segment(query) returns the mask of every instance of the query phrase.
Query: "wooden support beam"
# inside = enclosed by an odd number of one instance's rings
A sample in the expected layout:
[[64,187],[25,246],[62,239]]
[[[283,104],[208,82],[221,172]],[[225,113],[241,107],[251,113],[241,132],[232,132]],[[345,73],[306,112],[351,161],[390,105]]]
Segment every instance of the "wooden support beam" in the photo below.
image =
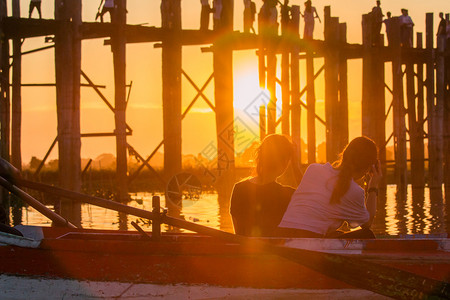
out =
[[[301,116],[300,81],[299,52],[298,47],[294,46],[291,50],[291,82],[291,95],[290,93],[291,101],[291,126],[292,142],[296,145],[297,155],[301,163]],[[299,38],[300,7],[298,6],[292,6],[291,12],[292,18],[288,33],[290,38],[294,37]],[[285,109],[284,98],[283,101],[283,117],[285,114],[286,122],[289,123],[289,113],[288,108]],[[286,100],[289,102],[289,95]],[[286,134],[290,134],[288,130]]]
[[182,134],[182,124],[181,126],[182,116],[181,80],[182,74],[182,50],[180,41],[181,33],[181,4],[180,0],[163,0],[161,5],[162,21],[162,27],[170,33],[163,42],[162,51],[163,111],[164,161],[164,176],[167,181],[182,171],[182,146],[181,142]]
[[271,134],[275,133],[276,129],[276,116],[277,112],[276,105],[277,100],[276,95],[276,78],[277,60],[275,48],[275,45],[271,43],[267,43],[265,48],[267,55],[266,54],[267,60],[267,89],[270,95],[270,100],[267,106],[267,133]]
[[386,175],[386,167],[385,162],[386,158],[385,135],[386,135],[385,128],[385,75],[384,62],[381,57],[381,53],[384,40],[384,36],[378,36],[379,41],[375,43],[378,46],[372,47],[376,39],[372,36],[373,32],[370,15],[363,15],[363,44],[364,48],[363,63],[363,86],[362,109],[362,134],[369,137],[375,141],[379,149],[379,156],[382,163],[382,171]]
[[58,141],[58,136],[56,136],[48,150],[44,156],[44,157],[39,165],[35,171],[33,175],[34,179],[37,180],[40,172],[44,166],[50,154]]
[[393,56],[392,67],[393,89],[393,115],[394,127],[393,131],[395,159],[396,160],[395,177],[399,199],[405,199],[407,186],[407,161],[406,138],[405,113],[403,90],[403,81],[402,60],[400,44],[400,23],[398,18],[392,18],[392,45],[391,45]]
[[[0,156],[4,159],[8,161],[10,160],[10,121],[11,117],[10,112],[11,107],[10,100],[9,77],[10,79],[9,66],[9,43],[4,34],[4,29],[2,26],[0,29],[0,92]],[[9,193],[4,189],[0,189],[0,203],[6,211],[8,222],[9,220]],[[7,17],[7,7],[6,0],[0,0],[0,23]]]
[[436,98],[433,112],[434,122],[434,135],[436,154],[435,160],[436,166],[435,173],[431,175],[434,177],[435,184],[437,188],[441,188],[444,178],[443,169],[444,161],[444,113],[446,88],[445,85],[445,60],[444,56],[445,46],[445,37],[441,35],[437,39],[436,66]]
[[115,93],[115,103],[114,107],[115,117],[116,149],[116,173],[117,201],[127,201],[129,198],[128,194],[127,163],[127,134],[126,111],[126,101],[127,97],[126,86],[126,34],[125,30],[126,22],[126,0],[115,0],[115,10],[112,19],[113,30],[111,40],[111,47],[113,54],[114,73]]
[[307,109],[307,133],[308,155],[308,163],[310,164],[316,162],[316,132],[315,123],[316,119],[315,106],[315,86],[314,65],[314,61],[313,54],[310,50],[306,54],[306,70],[307,84],[306,89],[307,97],[306,95]]
[[[445,60],[445,91],[446,89],[444,108],[444,133],[443,131],[444,139],[444,176],[445,195],[446,203],[446,208],[447,216],[450,215],[450,157],[450,57],[446,55]],[[450,53],[450,45],[447,45],[446,53]],[[447,13],[446,17],[449,15]]]
[[[50,46],[41,47],[36,49],[31,50],[22,52],[21,53],[22,56],[25,55],[34,53],[49,49],[53,49],[55,47],[54,45],[50,45]],[[9,57],[12,58],[14,58],[14,53],[13,55]],[[22,40],[21,39],[17,39],[21,41],[21,45],[22,44]],[[13,40],[17,40],[15,39],[13,39]]]
[[[424,154],[423,131],[423,127],[422,123],[423,117],[423,96],[422,99],[422,117],[419,111],[420,101],[417,101],[417,106],[416,103],[414,65],[413,61],[408,60],[406,63],[406,81],[407,101],[408,105],[407,109],[408,115],[408,123],[410,142],[409,146],[411,163],[410,168],[412,188],[418,188],[423,189],[425,186],[425,177]],[[422,36],[418,34],[417,37],[417,48],[422,47]],[[420,94],[420,82],[418,84],[418,90]],[[422,86],[422,96],[423,94],[423,84]]]
[[[235,136],[235,132],[233,98],[233,55],[232,50],[228,45],[218,42],[214,44],[213,63],[215,78],[214,76],[216,117],[217,145],[217,165],[218,177],[216,182],[217,186],[217,190],[222,200],[225,199],[226,203],[220,203],[221,207],[225,206],[228,207],[229,197],[231,194],[232,188],[235,182],[235,146],[234,142]],[[222,0],[223,8],[221,21],[223,25],[219,30],[220,33],[225,35],[233,31],[233,0]]]
[[[21,143],[21,134],[22,112],[21,107],[22,105],[21,96],[22,59],[21,50],[22,43],[21,39],[16,38],[12,40],[13,52],[12,58],[14,62],[12,68],[12,96],[11,119],[11,164],[19,170],[22,170]],[[12,0],[12,10],[13,17],[20,18],[20,0]]]
[[[343,150],[349,141],[349,127],[348,104],[348,87],[347,60],[344,56],[340,55],[339,60],[339,82],[338,84],[339,92],[338,113],[337,111],[338,119],[337,117],[339,132],[339,138],[337,142],[337,148],[339,152],[343,151]],[[342,49],[347,42],[347,27],[346,23],[340,23],[338,28],[339,32],[339,47]]]
[[[297,63],[293,61],[294,57],[292,57],[292,63],[290,64],[289,50],[283,40],[282,48],[281,61],[281,80],[282,106],[281,129],[282,134],[289,136],[290,134],[290,123],[289,125],[290,117],[289,113],[290,107],[291,96],[290,85],[291,85],[290,80],[291,80],[290,73],[290,66],[291,68],[291,72],[295,73],[295,65],[298,69],[298,58]],[[289,21],[289,15],[285,16],[282,15],[282,34],[286,38],[288,33],[285,31],[289,30],[286,27]],[[292,83],[293,88],[292,92],[294,93],[294,89],[295,83]],[[288,18],[287,20],[283,20],[283,16]],[[294,78],[291,79],[294,80]]]
[[339,138],[341,134],[338,124],[339,124],[338,118],[339,86],[339,19],[335,17],[331,17],[330,6],[326,6],[324,9],[325,43],[328,45],[325,56],[325,109],[326,131],[326,155],[327,161],[332,162],[336,160],[341,149],[339,149]]
[[441,188],[442,184],[443,173],[442,166],[443,162],[442,157],[442,140],[439,136],[439,130],[440,126],[437,114],[438,108],[435,101],[435,63],[434,56],[435,54],[433,49],[434,45],[433,13],[426,13],[426,50],[428,51],[426,67],[426,86],[427,92],[426,96],[428,119],[428,153],[429,157],[428,174],[428,186],[431,188]]
[[259,117],[260,141],[262,142],[264,139],[266,135],[266,107],[263,105],[262,104],[259,108]]
[[[70,190],[77,191],[81,191],[81,148],[80,125],[80,103],[81,39],[79,30],[81,23],[81,1],[55,0],[55,20],[59,21],[60,26],[55,35],[55,64],[58,123],[59,180],[60,186]],[[60,202],[55,205],[55,210],[60,211],[61,214],[73,223],[77,225],[81,225],[81,205],[73,203]]]

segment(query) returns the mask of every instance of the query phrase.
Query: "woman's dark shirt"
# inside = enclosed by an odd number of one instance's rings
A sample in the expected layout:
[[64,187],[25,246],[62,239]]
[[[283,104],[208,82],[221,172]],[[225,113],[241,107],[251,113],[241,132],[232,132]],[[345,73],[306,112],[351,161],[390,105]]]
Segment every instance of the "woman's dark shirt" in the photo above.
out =
[[286,210],[295,189],[273,182],[261,185],[253,183],[247,180],[235,184],[231,198],[230,211],[233,218],[234,227],[237,234],[247,236],[273,236],[274,232],[281,220]]

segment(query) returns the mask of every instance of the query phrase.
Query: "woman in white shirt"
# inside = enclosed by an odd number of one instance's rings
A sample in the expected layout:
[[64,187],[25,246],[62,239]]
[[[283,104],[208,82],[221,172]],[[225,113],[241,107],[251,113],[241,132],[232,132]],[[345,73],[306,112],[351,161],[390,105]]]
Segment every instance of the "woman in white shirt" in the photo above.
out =
[[[343,151],[339,160],[332,165],[328,163],[324,164],[311,164],[306,171],[299,186],[293,195],[277,231],[279,236],[303,237],[319,237],[336,236],[336,231],[345,221],[352,227],[362,226],[363,230],[353,234],[348,238],[374,238],[373,233],[369,230],[376,212],[376,200],[378,192],[378,185],[381,179],[380,163],[377,158],[377,147],[373,141],[365,137],[358,137],[351,141]],[[367,197],[365,197],[365,191],[354,181],[362,178],[366,173],[369,177]]]

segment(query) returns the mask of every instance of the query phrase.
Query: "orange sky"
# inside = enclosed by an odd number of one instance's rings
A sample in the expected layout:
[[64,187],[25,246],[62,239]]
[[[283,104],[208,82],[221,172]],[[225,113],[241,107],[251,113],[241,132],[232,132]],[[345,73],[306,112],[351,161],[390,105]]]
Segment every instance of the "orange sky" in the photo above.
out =
[[[153,48],[152,44],[133,44],[127,46],[127,81],[133,80],[133,87],[127,113],[127,120],[134,131],[128,142],[143,156],[147,156],[162,139],[161,50]],[[28,163],[32,156],[43,157],[56,135],[56,126],[55,89],[46,87],[24,87],[22,92],[23,98],[23,130],[22,151],[24,163]],[[253,98],[259,94],[257,71],[257,58],[253,50],[234,53],[235,114],[251,124],[243,110]],[[200,99],[183,122],[183,153],[198,153],[211,142],[215,142],[215,130],[214,115]],[[82,68],[96,84],[107,85],[106,89],[102,90],[109,100],[113,101],[113,80],[112,55],[109,47],[103,45],[103,40],[83,41]],[[340,17],[340,21],[348,24],[348,42],[353,43],[361,43],[361,15],[369,11],[376,1],[358,0],[328,0],[313,2],[323,20],[323,6],[331,5],[332,15]],[[113,115],[93,91],[82,87],[81,118],[82,133],[99,132],[112,132],[114,128]],[[402,7],[409,8],[410,14],[416,25],[414,30],[424,32],[426,12],[435,12],[435,30],[437,27],[439,11],[449,11],[448,0],[392,0],[382,2],[383,12],[392,11],[393,15],[399,15]],[[23,83],[54,83],[53,50],[46,50],[37,54],[23,56]],[[349,61],[350,137],[361,134],[360,110],[361,88],[361,60]],[[199,45],[183,48],[183,69],[201,86],[212,72],[212,53],[201,53]],[[160,0],[128,0],[128,24],[146,23],[150,26],[160,26]],[[113,138],[89,138],[82,140],[82,158],[93,158],[103,153],[115,153],[115,143]],[[183,28],[194,29],[199,28],[200,0],[182,0],[182,16]],[[93,21],[100,0],[83,0],[83,21]],[[317,80],[316,93],[318,114],[323,116],[323,75]],[[195,95],[194,89],[183,78],[183,104],[185,108]],[[242,1],[235,0],[235,30],[242,30]],[[24,51],[44,46],[44,38],[26,39],[23,45]],[[42,0],[43,18],[53,18],[53,0]],[[315,38],[323,38],[323,24],[316,24]],[[22,16],[28,16],[28,0],[21,0]],[[322,125],[317,124],[318,142],[322,141],[324,137]],[[213,85],[212,82],[204,93],[213,100]],[[301,85],[304,86],[304,64],[301,62]],[[305,1],[291,0],[289,4],[300,5]],[[324,63],[317,59],[316,70]],[[255,0],[259,11],[262,0]],[[54,150],[50,158],[57,158],[57,151]],[[300,32],[304,32],[302,23]],[[387,64],[386,73],[390,71]],[[306,128],[303,122],[302,131]],[[256,125],[249,125],[254,127],[257,133]]]

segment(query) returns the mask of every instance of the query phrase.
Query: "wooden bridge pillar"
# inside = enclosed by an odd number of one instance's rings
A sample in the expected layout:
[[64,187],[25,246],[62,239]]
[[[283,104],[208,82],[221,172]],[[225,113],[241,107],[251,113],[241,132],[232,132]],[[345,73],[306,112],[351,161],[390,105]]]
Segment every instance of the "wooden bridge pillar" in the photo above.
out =
[[[1,91],[0,100],[0,156],[8,161],[10,160],[10,99],[9,76],[9,41],[4,36],[0,28],[0,88]],[[0,203],[6,211],[9,219],[9,194],[5,189],[1,189],[0,194]],[[3,18],[7,16],[7,7],[6,0],[0,0],[0,23]]]
[[[288,45],[290,33],[290,21],[289,10],[282,6],[281,9],[281,30],[282,34],[281,51],[281,83],[282,101],[281,124],[281,130],[282,134],[289,136],[290,134],[290,123],[289,125],[290,117],[290,96],[291,92],[290,90],[291,86],[290,67],[290,63],[289,49]],[[290,62],[296,64],[293,60]],[[292,83],[293,86],[295,83]]]
[[[55,35],[55,67],[56,83],[58,138],[59,168],[59,180],[61,187],[75,191],[81,191],[81,153],[80,116],[80,89],[81,55],[81,42],[79,30],[79,26],[81,23],[81,1],[55,0],[55,19],[62,22],[57,33]],[[79,203],[73,203],[66,201],[59,204],[55,204],[55,209],[60,210],[61,214],[74,224],[79,225],[81,221],[81,207]]]
[[[446,52],[445,63],[445,90],[444,117],[444,151],[444,177],[445,195],[447,210],[447,217],[450,213],[450,45],[446,45],[445,54]],[[449,14],[446,14],[446,18],[449,19]],[[450,223],[449,219],[446,223]]]
[[81,149],[80,130],[80,76],[81,54],[81,41],[77,32],[78,26],[81,22],[81,1],[66,1],[55,0],[55,19],[63,21],[55,37],[55,64],[58,125],[59,170],[60,185],[65,188],[76,191],[81,190],[81,162],[80,153]]
[[180,42],[181,32],[181,0],[162,0],[162,28],[166,31],[162,45],[162,78],[163,88],[162,92],[163,100],[163,119],[164,141],[164,168],[165,178],[168,180],[182,170],[182,110],[181,82],[182,58],[182,47]]
[[[363,45],[364,49],[363,60],[363,86],[362,109],[362,134],[374,140],[379,149],[379,156],[382,163],[383,170],[385,175],[386,159],[385,136],[385,76],[384,61],[381,57],[382,48],[378,47],[372,47],[373,40],[372,33],[372,27],[369,15],[363,15]],[[380,42],[376,45],[384,45],[380,36]]]
[[[339,130],[339,138],[337,142],[337,147],[338,151],[342,151],[345,147],[349,141],[349,129],[348,106],[348,74],[347,59],[341,51],[339,59],[339,84],[338,82],[339,88],[338,117],[337,118]],[[339,41],[341,48],[345,47],[347,40],[347,27],[346,23],[339,23]]]
[[115,122],[116,144],[116,171],[117,193],[117,200],[122,202],[129,199],[128,192],[127,167],[127,147],[128,149],[126,130],[127,130],[126,119],[126,37],[125,33],[126,17],[126,0],[115,0],[116,9],[112,19],[113,23],[113,33],[111,39],[111,45],[113,54],[114,72],[115,96]]
[[[12,81],[12,97],[11,120],[11,162],[18,170],[22,170],[21,147],[21,77],[22,62],[21,47],[22,42],[20,38],[16,38],[12,40],[13,52]],[[20,18],[20,0],[12,0],[12,13],[13,17]]]
[[395,175],[399,199],[404,199],[406,194],[407,184],[407,160],[406,137],[405,112],[403,90],[403,79],[402,62],[400,42],[400,26],[398,18],[392,18],[392,59],[393,97],[393,120],[394,124],[393,131],[394,144],[395,162]]
[[[299,61],[299,51],[298,47],[294,46],[291,51],[291,90],[290,94],[291,100],[291,126],[292,142],[296,145],[298,153],[297,154],[301,163],[301,123],[300,84]],[[292,6],[291,12],[292,18],[289,30],[289,34],[291,37],[291,41],[295,36],[295,39],[299,39],[299,30],[300,14],[300,10],[299,6]],[[287,102],[289,99],[287,96]],[[284,106],[284,99],[283,104]]]
[[339,143],[340,133],[338,117],[339,117],[338,109],[339,105],[339,19],[336,17],[331,17],[330,6],[326,6],[324,9],[325,43],[327,48],[325,55],[325,108],[326,130],[326,153],[327,161],[332,162],[336,160],[341,149],[339,149]]
[[[427,56],[426,71],[426,81],[427,97],[426,95],[428,117],[427,121],[428,125],[428,154],[429,158],[428,171],[428,184],[430,188],[441,188],[443,179],[443,170],[442,166],[443,162],[443,156],[442,149],[443,145],[442,140],[442,123],[439,117],[440,106],[442,102],[437,99],[435,100],[435,69],[434,52],[433,48],[434,40],[433,13],[426,13],[426,42]],[[440,85],[439,84],[436,79],[436,85]]]
[[316,99],[315,98],[314,59],[314,53],[310,46],[306,53],[306,79],[307,83],[306,90],[307,114],[307,136],[308,158],[308,163],[310,164],[316,162],[316,136],[315,125],[316,121],[315,104]]
[[[418,93],[416,98],[414,62],[410,58],[406,63],[406,68],[407,100],[408,106],[407,110],[408,114],[408,118],[410,143],[410,157],[411,161],[410,168],[412,187],[422,189],[425,185],[424,151],[423,132],[423,96],[422,98],[422,103],[419,98],[420,92],[420,84],[418,84]],[[422,36],[418,34],[417,37],[417,48],[422,47]],[[420,112],[420,106],[422,106],[422,112]],[[423,95],[423,86],[422,88],[422,97]],[[416,65],[419,66],[420,62]]]
[[274,134],[276,131],[276,113],[277,115],[276,106],[277,101],[276,96],[276,79],[277,59],[275,50],[275,46],[271,41],[267,46],[266,50],[267,56],[267,88],[271,97],[267,106],[267,134]]
[[[233,54],[230,45],[225,41],[222,43],[218,41],[213,44],[213,57],[215,96],[215,105],[218,155],[217,158],[217,171],[218,176],[216,185],[218,193],[222,196],[221,199],[226,199],[226,203],[218,203],[222,206],[227,205],[235,180],[234,139],[235,124],[234,123],[233,94]],[[233,0],[222,0],[223,4],[221,36],[232,33],[233,29]]]

